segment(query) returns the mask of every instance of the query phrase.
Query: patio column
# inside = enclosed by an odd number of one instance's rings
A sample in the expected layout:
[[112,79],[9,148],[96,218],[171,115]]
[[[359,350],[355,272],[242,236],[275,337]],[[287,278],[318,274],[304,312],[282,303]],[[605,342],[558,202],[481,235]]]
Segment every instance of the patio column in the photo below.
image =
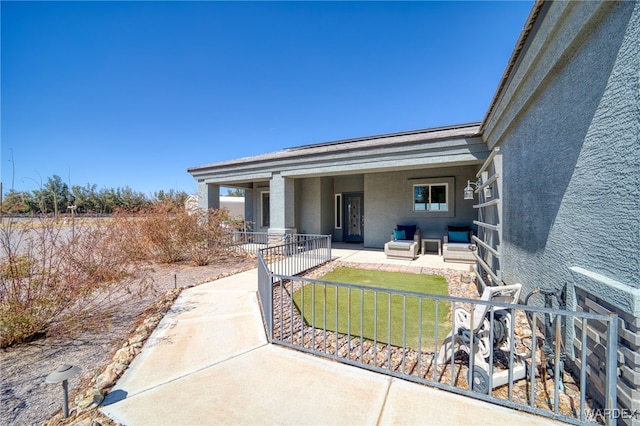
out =
[[210,209],[220,209],[220,189],[219,185],[214,184],[210,184],[203,182],[198,182],[198,186],[199,206],[202,210],[207,211]]
[[254,193],[254,191],[250,189],[246,189],[244,192],[244,217],[245,229],[243,229],[247,231],[258,230],[253,228],[259,225],[257,218],[254,218],[254,204],[256,200]]
[[295,222],[295,183],[293,179],[284,177],[279,173],[273,173],[270,183],[270,226],[268,230],[269,237],[269,241],[274,243],[285,234],[296,233]]

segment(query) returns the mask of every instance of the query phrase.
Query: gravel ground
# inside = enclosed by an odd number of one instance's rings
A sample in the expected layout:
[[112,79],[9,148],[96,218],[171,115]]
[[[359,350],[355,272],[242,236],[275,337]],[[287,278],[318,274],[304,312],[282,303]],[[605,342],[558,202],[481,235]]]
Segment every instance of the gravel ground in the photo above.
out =
[[51,337],[43,338],[30,343],[22,344],[1,350],[0,369],[0,425],[24,425],[41,424],[50,418],[60,409],[62,401],[62,389],[60,385],[45,384],[45,377],[62,364],[77,365],[82,369],[82,373],[69,381],[70,402],[95,375],[104,369],[114,352],[121,347],[135,328],[145,316],[147,310],[168,291],[178,287],[187,287],[211,281],[219,277],[256,267],[255,258],[230,257],[222,259],[211,265],[199,267],[181,264],[167,265],[148,265],[143,267],[153,280],[154,292],[149,292],[141,297],[131,293],[123,294],[112,299],[112,304],[118,307],[116,317],[106,318],[104,328],[96,332],[86,332],[70,340]]

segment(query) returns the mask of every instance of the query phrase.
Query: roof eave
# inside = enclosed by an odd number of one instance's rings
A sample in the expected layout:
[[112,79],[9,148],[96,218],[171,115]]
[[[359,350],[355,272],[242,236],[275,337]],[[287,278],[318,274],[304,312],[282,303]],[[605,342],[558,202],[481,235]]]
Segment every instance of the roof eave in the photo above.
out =
[[479,134],[484,133],[485,128],[496,106],[500,101],[508,86],[515,71],[518,67],[521,60],[528,47],[533,35],[537,30],[541,21],[552,2],[545,0],[536,0],[536,1],[527,19],[520,35],[498,86],[483,120],[480,125]]
[[[342,140],[331,142],[307,145],[264,154],[205,165],[188,168],[186,171],[193,175],[203,171],[223,167],[227,167],[240,164],[245,165],[270,161],[276,158],[288,158],[305,157],[311,155],[318,155],[318,153],[312,150],[324,148],[336,149],[336,152],[358,149],[362,149],[362,143],[379,141],[393,138],[398,139],[384,146],[392,147],[405,144],[414,143],[416,138],[431,141],[454,138],[466,138],[479,136],[479,132],[480,122],[471,123],[442,127],[386,134]],[[448,131],[460,131],[453,135],[445,135],[440,133]],[[420,138],[420,136],[425,136],[425,138]]]

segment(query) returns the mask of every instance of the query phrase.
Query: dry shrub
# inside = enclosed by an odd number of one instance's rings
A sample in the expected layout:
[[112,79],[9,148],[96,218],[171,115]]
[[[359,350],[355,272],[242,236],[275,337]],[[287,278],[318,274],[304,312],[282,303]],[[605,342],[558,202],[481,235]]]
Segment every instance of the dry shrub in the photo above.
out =
[[129,291],[131,284],[138,284],[145,278],[136,278],[132,272],[126,253],[117,246],[110,226],[96,224],[70,227],[49,219],[43,219],[33,226],[17,227],[11,222],[0,230],[0,347],[29,340],[53,330],[69,335],[88,328],[107,314],[112,296]]
[[118,305],[112,301],[131,292],[133,287],[140,295],[151,289],[144,276],[135,276],[133,261],[146,261],[169,263],[188,260],[200,266],[209,264],[214,258],[229,250],[231,235],[230,229],[223,226],[229,214],[225,209],[188,214],[185,210],[171,211],[168,207],[161,205],[133,217],[118,213],[113,220],[102,223],[79,224],[74,226],[50,219],[43,219],[28,226],[17,227],[13,222],[0,229],[0,347],[29,340],[43,334],[59,333],[68,335],[100,325],[111,315]]
[[228,211],[225,209],[189,212],[182,210],[175,210],[172,205],[159,204],[132,217],[117,215],[114,224],[124,250],[129,251],[131,259],[144,260],[162,263],[174,263],[182,261],[190,261],[199,266],[207,265],[217,256],[228,249],[230,238],[230,230],[224,227],[223,223],[228,220]]
[[204,211],[199,211],[187,216],[188,228],[187,232],[184,236],[184,248],[189,260],[200,266],[208,265],[215,258],[229,251],[231,240],[231,230],[224,225],[228,221],[229,215],[227,209],[212,209],[206,212]]
[[112,227],[112,236],[114,245],[124,252],[131,261],[148,261],[152,256],[148,253],[147,244],[143,237],[140,223],[142,215],[132,215],[129,212],[119,211],[114,213],[111,225]]

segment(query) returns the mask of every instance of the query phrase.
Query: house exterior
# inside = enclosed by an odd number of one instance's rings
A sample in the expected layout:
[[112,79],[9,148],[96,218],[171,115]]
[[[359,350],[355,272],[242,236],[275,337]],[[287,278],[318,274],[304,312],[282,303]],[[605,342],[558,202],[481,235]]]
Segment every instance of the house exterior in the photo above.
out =
[[[219,208],[224,208],[228,210],[230,219],[235,220],[244,220],[244,197],[230,196],[220,196],[219,201]],[[192,194],[187,197],[184,204],[186,210],[190,213],[200,210],[199,197],[197,194]]]
[[[474,225],[478,246],[476,269],[480,286],[522,283],[524,295],[538,287],[558,292],[568,309],[616,313],[620,316],[618,402],[620,409],[640,411],[640,41],[640,2],[537,2],[533,7],[492,102],[482,122],[303,146],[263,155],[188,169],[198,182],[201,208],[219,208],[219,186],[245,188],[245,218],[254,222],[254,229],[280,235],[289,232],[332,235],[335,241],[356,241],[372,248],[382,248],[396,224],[417,224],[424,238],[440,238],[448,225]],[[599,372],[602,352],[588,353],[587,366],[580,366],[574,345],[567,344],[568,366],[587,369],[591,395],[601,402],[605,395]],[[566,324],[566,342],[572,342],[581,330],[581,324]],[[464,200],[463,193],[468,181],[476,182],[476,200]],[[590,327],[588,337],[598,344],[602,331]],[[619,420],[625,424],[640,424],[640,415]]]
[[[297,233],[332,235],[335,241],[363,242],[365,247],[382,248],[397,223],[411,223],[421,227],[423,237],[441,237],[447,225],[453,222],[471,224],[475,216],[471,202],[463,200],[463,191],[468,179],[473,179],[476,169],[488,156],[487,146],[478,135],[479,123],[467,125],[375,136],[292,148],[273,153],[194,168],[188,170],[199,182],[200,208],[216,208],[220,206],[219,186],[241,188],[245,189],[245,219],[253,223],[253,230],[266,231],[274,235]],[[423,199],[425,190],[440,191],[440,203],[427,206],[421,198],[413,199],[417,191]]]

